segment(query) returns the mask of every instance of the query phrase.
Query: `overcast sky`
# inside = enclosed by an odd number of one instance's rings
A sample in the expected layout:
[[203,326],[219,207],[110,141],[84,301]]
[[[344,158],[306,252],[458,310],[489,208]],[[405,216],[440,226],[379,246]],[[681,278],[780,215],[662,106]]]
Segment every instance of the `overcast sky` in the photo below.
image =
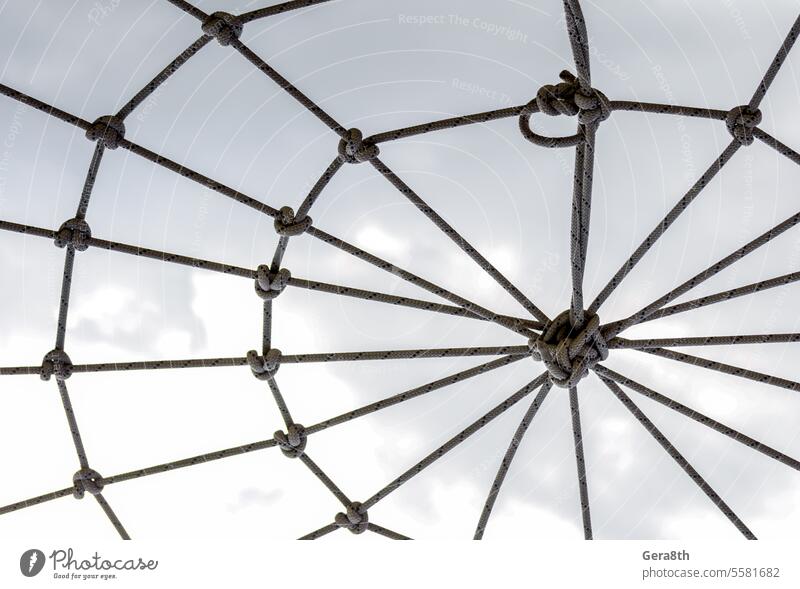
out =
[[[241,39],[343,124],[368,134],[447,117],[526,103],[564,68],[573,69],[560,3],[556,0],[450,1],[341,0],[247,24]],[[569,233],[573,152],[540,148],[523,140],[514,118],[383,144],[381,158],[552,318],[569,306]],[[236,52],[211,42],[126,120],[128,138],[275,207],[298,204],[335,155],[338,138]],[[611,99],[641,100],[725,109],[747,102],[800,8],[797,0],[662,2],[582,2],[591,41],[593,84]],[[6,0],[0,3],[0,82],[90,120],[115,111],[200,35],[199,23],[164,0]],[[261,305],[251,281],[92,249],[77,254],[66,348],[75,363],[242,355],[260,345]],[[244,367],[75,375],[67,381],[91,465],[105,476],[271,437],[283,425],[267,387]],[[328,523],[342,506],[301,464],[272,449],[110,486],[104,493],[133,537],[295,537]],[[731,140],[722,122],[617,112],[599,127],[586,293],[592,299],[631,252]],[[579,384],[593,525],[596,538],[736,537],[738,532],[593,374]],[[87,217],[94,236],[253,268],[270,260],[277,240],[271,219],[121,149],[104,156]],[[798,210],[800,169],[759,142],[740,151],[599,310],[602,321],[622,319]],[[307,451],[353,500],[363,500],[541,372],[541,366],[529,359],[310,437]],[[315,225],[498,312],[524,316],[525,311],[369,165],[347,166],[334,178],[311,213]],[[275,303],[274,346],[290,353],[526,343],[507,330],[478,321],[289,288]],[[0,219],[52,228],[73,216],[94,146],[77,129],[0,97]],[[370,510],[370,520],[416,538],[470,538],[502,455],[529,402],[525,400]],[[552,390],[520,447],[485,538],[536,537],[582,538],[568,399],[564,389]],[[798,473],[632,392],[631,396],[760,538],[792,537],[800,523],[800,477]],[[629,351],[613,351],[606,365],[787,453],[800,458],[800,400],[796,393]],[[78,465],[55,384],[21,376],[0,378],[0,468],[6,474],[0,493],[2,505],[68,486]],[[0,366],[36,365],[53,346],[64,252],[45,239],[0,232]],[[277,378],[296,420],[307,425],[482,362],[467,358],[283,366]],[[798,284],[641,325],[628,333],[639,338],[798,331]],[[292,239],[284,264],[296,276],[434,300],[432,295],[309,237]],[[115,532],[93,501],[66,498],[0,517],[3,536],[113,537]],[[800,234],[796,228],[681,298],[687,300],[799,269]],[[763,128],[794,148],[799,147],[797,49],[762,102]],[[798,344],[688,348],[688,352],[795,380],[800,378]],[[266,3],[194,1],[204,11],[244,12]],[[566,133],[575,123],[534,115],[533,124],[546,133]]]

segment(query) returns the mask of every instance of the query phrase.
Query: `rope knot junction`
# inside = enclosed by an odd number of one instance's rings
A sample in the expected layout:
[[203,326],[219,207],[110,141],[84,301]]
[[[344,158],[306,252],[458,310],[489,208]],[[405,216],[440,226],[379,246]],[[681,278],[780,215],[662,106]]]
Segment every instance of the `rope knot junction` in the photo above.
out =
[[60,248],[68,247],[78,251],[85,251],[89,246],[89,242],[92,236],[91,229],[85,220],[77,218],[73,218],[66,221],[61,225],[54,238],[55,245]]
[[103,477],[96,471],[90,468],[83,468],[74,474],[73,479],[74,490],[72,495],[77,499],[82,499],[87,492],[92,495],[99,495],[102,491],[104,487],[102,480]]
[[230,45],[232,41],[239,38],[243,30],[243,25],[238,17],[228,13],[219,11],[212,14],[203,22],[201,26],[203,33],[215,38],[221,45],[225,46]]
[[587,91],[582,89],[578,79],[568,71],[564,70],[560,73],[560,77],[563,81],[554,85],[545,85],[540,88],[535,99],[536,104],[540,112],[552,116],[564,115],[573,116],[578,115],[579,122],[586,125],[597,124],[610,116],[611,111],[606,96],[598,90],[591,88]]
[[297,458],[303,454],[307,443],[307,437],[305,429],[301,424],[292,424],[287,428],[287,432],[276,431],[273,436],[285,457],[292,458]]
[[106,115],[96,119],[85,133],[88,140],[101,142],[107,149],[116,149],[124,137],[126,129],[122,119],[112,115]]
[[338,152],[341,160],[347,163],[356,164],[365,162],[378,157],[380,152],[379,148],[376,144],[364,141],[363,134],[359,129],[354,128],[347,130],[347,136],[341,139],[338,146]]
[[747,105],[735,107],[728,112],[725,121],[728,130],[733,137],[738,140],[741,145],[749,145],[753,143],[754,139],[753,129],[757,127],[762,121],[762,114],[760,110],[751,108]]
[[361,503],[355,502],[347,507],[346,513],[337,513],[335,517],[335,524],[341,528],[345,528],[356,534],[361,534],[368,528],[368,515],[366,511],[361,512]]
[[260,265],[257,269],[257,276],[255,282],[255,290],[257,295],[264,300],[272,300],[282,293],[288,284],[291,277],[291,272],[287,269],[281,269],[274,272],[268,265]]
[[294,210],[290,206],[285,206],[280,209],[278,216],[274,219],[274,227],[277,233],[282,236],[287,237],[297,236],[303,234],[312,224],[312,219],[307,215],[299,219],[296,218]]
[[608,357],[608,347],[600,329],[599,316],[584,311],[584,325],[579,328],[573,327],[570,318],[570,311],[566,310],[546,324],[541,334],[536,338],[532,338],[529,342],[532,357],[544,363],[552,383],[560,387],[569,388],[574,386],[587,375],[590,368]]
[[279,349],[274,348],[267,351],[263,356],[258,354],[255,350],[247,351],[246,360],[254,376],[260,380],[267,380],[276,373],[280,365],[282,354]]
[[73,371],[73,365],[70,358],[64,350],[59,349],[55,349],[45,354],[40,371],[40,378],[45,381],[49,381],[52,376],[55,376],[57,380],[64,380],[70,377]]

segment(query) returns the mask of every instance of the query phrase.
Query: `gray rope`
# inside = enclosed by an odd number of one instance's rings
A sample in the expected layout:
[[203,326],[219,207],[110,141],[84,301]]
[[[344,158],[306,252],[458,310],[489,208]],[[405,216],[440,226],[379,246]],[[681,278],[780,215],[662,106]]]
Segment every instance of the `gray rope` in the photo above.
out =
[[[160,370],[169,369],[225,367],[246,366],[247,362],[246,357],[228,358],[188,359],[120,362],[75,365],[71,365],[71,373],[116,372],[138,370]],[[40,374],[41,366],[26,366],[24,367],[0,367],[0,375],[27,375]]]
[[318,105],[303,93],[246,46],[237,39],[233,39],[230,43],[231,46],[244,56],[249,62],[266,75],[285,91],[302,105],[307,111],[313,114],[329,128],[341,137],[345,137],[348,131],[336,121]]
[[480,516],[473,539],[478,540],[482,539],[495,503],[517,450],[522,441],[527,430],[546,397],[552,387],[551,382],[545,381],[539,392],[530,405],[513,436],[499,467]]
[[324,232],[314,227],[310,227],[306,233],[322,241],[388,272],[470,311],[490,321],[494,322],[520,334],[526,336],[530,335],[526,328],[516,322],[510,322],[503,317],[483,307],[415,275],[357,247]]
[[800,31],[800,16],[798,16],[791,28],[773,60],[756,89],[748,105],[752,109],[757,109],[760,103],[784,62],[796,40]]
[[308,468],[326,487],[346,508],[352,504],[352,502],[319,466],[305,453],[304,453],[299,456],[299,458]]
[[598,374],[647,397],[705,426],[761,453],[768,457],[796,470],[800,470],[800,461],[793,458],[736,430],[655,391],[631,379],[599,364],[595,369]]
[[406,536],[370,522],[367,525],[367,530],[371,531],[375,533],[394,540],[411,540],[412,538]]
[[123,540],[129,540],[131,539],[118,517],[112,509],[107,500],[103,496],[102,494],[98,494],[93,497],[101,507],[106,515],[113,525]]
[[274,15],[331,1],[332,0],[293,0],[283,3],[247,12],[239,16],[240,20],[244,23]]
[[525,345],[513,346],[425,349],[353,352],[337,352],[310,354],[284,355],[281,360],[282,363],[305,363],[373,360],[413,359],[428,358],[467,357],[493,355],[525,356],[529,354],[529,347]]
[[727,504],[708,483],[691,465],[686,459],[620,388],[614,381],[601,376],[601,379],[612,392],[674,460],[687,474],[725,516],[729,519],[745,538],[755,540],[755,536]]
[[339,525],[335,524],[329,524],[321,528],[310,533],[300,537],[298,540],[314,540],[324,536],[339,529]]
[[212,37],[208,35],[204,34],[195,41],[160,72],[128,102],[117,112],[116,117],[123,120],[128,116],[154,92],[185,63],[211,41]]
[[395,405],[479,375],[520,360],[523,356],[506,356],[422,385],[392,396],[318,423],[307,428],[307,433],[312,434]]
[[739,297],[757,293],[765,290],[789,284],[800,280],[800,272],[795,272],[777,277],[709,295],[671,306],[662,308],[642,319],[641,323],[700,308]]
[[694,346],[732,345],[747,344],[782,343],[800,342],[800,333],[786,333],[784,334],[765,334],[717,336],[667,338],[657,339],[653,338],[632,340],[630,339],[616,338],[609,342],[609,349],[639,349],[669,347]]
[[498,416],[506,411],[535,389],[545,383],[546,373],[544,373],[520,389],[510,397],[499,404],[482,417],[442,445],[377,492],[362,504],[365,509],[369,509],[381,500],[407,482],[478,431]]
[[[55,349],[46,355],[40,367],[0,368],[0,374],[39,374],[45,380],[55,376],[81,466],[72,487],[0,508],[5,513],[68,495],[92,494],[123,538],[129,536],[100,491],[107,485],[275,446],[287,456],[300,459],[346,507],[334,522],[304,537],[320,537],[343,526],[354,533],[369,531],[400,540],[407,537],[369,522],[366,510],[542,384],[540,404],[552,383],[569,386],[576,457],[586,538],[592,537],[575,382],[593,368],[628,408],[728,517],[748,538],[753,535],[613,381],[624,378],[596,363],[607,355],[606,339],[635,323],[795,281],[799,272],[665,308],[665,304],[800,221],[800,212],[628,319],[599,328],[596,309],[739,147],[758,139],[798,164],[800,154],[757,127],[762,117],[758,107],[800,32],[800,18],[795,22],[748,105],[734,107],[728,111],[631,101],[609,101],[591,86],[587,29],[578,0],[564,0],[564,9],[577,76],[562,72],[562,84],[540,88],[537,98],[526,105],[449,118],[364,137],[358,129],[346,129],[239,40],[245,22],[325,2],[321,0],[295,0],[237,15],[217,11],[209,15],[184,0],[169,0],[173,5],[200,21],[203,35],[171,62],[114,115],[101,116],[92,123],[1,84],[0,93],[85,131],[87,139],[97,142],[74,219],[66,220],[57,232],[0,220],[0,229],[52,239],[66,251]],[[306,436],[522,359],[528,354],[525,346],[308,354],[283,357],[271,344],[272,301],[288,284],[314,290],[494,322],[528,338],[532,356],[544,360],[548,370],[363,503],[353,503],[305,453]],[[559,316],[552,321],[399,178],[378,159],[378,143],[517,115],[525,139],[549,147],[576,145],[571,258],[573,270],[573,298],[565,331],[560,329]],[[210,40],[234,48],[340,137],[339,152],[301,204],[296,215],[290,207],[277,209],[125,139],[124,119]],[[252,351],[244,358],[235,358],[73,365],[63,348],[75,253],[90,246],[255,279],[256,292],[264,299],[262,354]],[[274,438],[104,478],[89,467],[65,382],[73,372],[212,366],[238,366],[249,365],[255,376],[268,382],[288,430],[276,432]],[[615,109],[724,120],[734,141],[639,247],[585,312],[582,285],[588,247],[595,130]],[[252,270],[93,238],[85,216],[104,150],[120,147],[273,218],[280,237],[272,265]],[[334,174],[345,164],[368,161],[539,321],[499,315],[313,227],[308,212]],[[306,428],[293,422],[274,375],[281,363],[406,358],[467,356],[502,355],[495,360],[429,383]],[[280,265],[292,235],[309,234],[458,305],[452,306],[330,284],[293,279]],[[718,345],[798,341],[798,333],[639,340],[611,339],[611,348],[631,348],[797,391],[798,383],[661,348],[674,345]],[[796,469],[799,462],[625,378],[626,386]],[[530,129],[530,116],[535,113],[577,115],[580,124],[577,134],[563,138],[540,137]],[[497,492],[526,426],[521,424],[498,474]]]
[[[460,306],[452,306],[439,303],[355,288],[351,287],[301,279],[292,277],[288,285],[313,291],[322,292],[412,308],[486,321],[491,321]],[[498,314],[497,316],[507,324],[514,324],[526,329],[542,329],[543,324],[527,319]]]
[[202,21],[209,17],[205,13],[191,4],[185,0],[168,0],[169,2],[177,7],[186,13]]
[[717,173],[730,159],[741,145],[737,140],[733,140],[722,153],[703,174],[654,229],[648,235],[602,290],[588,308],[589,312],[596,312],[621,282],[681,213],[685,210]]
[[637,312],[622,321],[618,321],[603,328],[604,335],[608,338],[615,336],[630,326],[640,323],[642,319],[647,317],[677,297],[687,292],[774,239],[789,229],[800,223],[800,211],[757,237],[746,244],[694,276]]
[[646,348],[637,351],[653,355],[722,373],[794,391],[800,391],[800,383],[775,376],[758,372],[692,355],[661,348]]
[[412,189],[378,158],[375,157],[369,160],[373,166],[380,173],[402,194],[442,231],[448,237],[474,261],[485,272],[490,276],[519,303],[535,317],[540,321],[546,322],[549,318],[482,255],[462,236],[437,213]]
[[589,496],[584,453],[579,404],[576,387],[571,387],[569,393],[574,445],[576,461],[579,492],[581,507],[582,520],[584,531],[584,537],[587,541],[593,539],[593,534],[591,522]]

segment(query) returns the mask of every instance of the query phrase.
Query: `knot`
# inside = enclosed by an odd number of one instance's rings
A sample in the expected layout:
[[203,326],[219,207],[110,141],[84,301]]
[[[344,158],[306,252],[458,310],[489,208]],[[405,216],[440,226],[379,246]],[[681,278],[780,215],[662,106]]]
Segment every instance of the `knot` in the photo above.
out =
[[735,107],[729,111],[726,117],[725,122],[729,132],[742,145],[749,145],[753,143],[754,139],[753,129],[761,123],[762,119],[761,111],[757,109],[752,109],[747,105]]
[[347,507],[346,513],[337,513],[335,517],[335,523],[338,527],[349,529],[352,533],[357,534],[363,533],[368,528],[368,515],[366,511],[361,512],[361,503],[355,502]]
[[74,474],[73,479],[74,488],[73,495],[76,499],[82,499],[87,491],[90,495],[99,495],[102,491],[104,487],[102,480],[103,477],[97,472],[90,468],[83,468]]
[[225,12],[215,12],[208,16],[201,26],[203,33],[213,37],[223,46],[227,46],[234,40],[239,38],[243,29],[243,25],[238,17]]
[[260,356],[255,350],[247,351],[246,360],[254,376],[260,380],[266,380],[273,376],[277,371],[280,365],[282,354],[280,350],[274,348],[267,351],[266,355]]
[[550,379],[555,385],[566,388],[572,387],[588,374],[590,368],[608,356],[608,347],[600,329],[599,316],[585,312],[585,320],[581,329],[573,328],[570,319],[570,313],[568,309],[546,324],[541,334],[536,338],[532,338],[529,342],[532,358],[543,361],[548,371]]
[[257,295],[264,300],[272,300],[282,293],[291,278],[291,272],[287,269],[281,269],[277,271],[272,271],[269,266],[261,265],[257,269],[257,276],[255,282],[255,290]]
[[57,380],[64,380],[70,377],[73,371],[73,365],[70,358],[64,350],[59,349],[55,349],[45,354],[40,370],[40,378],[45,381],[49,381],[52,376],[55,376]]
[[607,99],[604,94],[597,90],[592,88],[587,91],[581,89],[578,79],[572,74],[565,70],[560,73],[560,77],[563,81],[555,85],[544,85],[538,91],[535,101],[539,111],[550,116],[565,115],[571,116],[578,115],[579,122],[585,125],[596,124],[609,117],[611,112]]
[[89,140],[101,142],[107,149],[116,149],[124,137],[126,129],[122,119],[112,115],[100,116],[86,131],[86,136]]
[[74,218],[66,221],[61,225],[54,238],[55,244],[58,248],[70,247],[74,250],[81,251],[85,251],[89,246],[89,242],[92,236],[90,227],[86,221],[82,219]]
[[280,209],[279,214],[275,219],[274,226],[277,233],[282,236],[288,237],[300,235],[306,231],[312,224],[312,218],[306,215],[300,219],[296,219],[294,211],[291,207],[285,206]]
[[287,432],[277,431],[274,433],[274,437],[283,454],[289,458],[297,458],[302,455],[305,449],[307,441],[307,437],[304,426],[297,424],[292,424],[287,428]]
[[362,133],[359,129],[353,128],[347,131],[347,136],[341,139],[338,146],[338,152],[341,160],[347,163],[355,164],[360,163],[376,158],[380,152],[379,148],[376,144],[369,142],[365,142]]

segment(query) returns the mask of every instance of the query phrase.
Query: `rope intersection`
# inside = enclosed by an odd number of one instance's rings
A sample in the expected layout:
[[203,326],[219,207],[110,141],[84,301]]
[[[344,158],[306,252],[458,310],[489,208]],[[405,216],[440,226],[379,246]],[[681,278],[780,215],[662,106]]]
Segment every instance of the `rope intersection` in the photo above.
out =
[[[240,41],[245,26],[260,19],[331,0],[294,0],[237,15],[222,12],[206,13],[184,0],[167,0],[197,21],[200,36],[115,114],[100,116],[92,123],[0,83],[0,93],[80,129],[95,146],[75,215],[55,230],[0,220],[0,230],[50,239],[65,255],[55,346],[38,365],[0,368],[0,375],[39,375],[42,380],[56,382],[80,466],[68,487],[1,507],[0,515],[70,495],[77,499],[92,495],[122,538],[130,537],[103,494],[109,485],[277,446],[285,457],[302,462],[343,506],[329,523],[301,538],[313,540],[342,528],[358,535],[368,531],[393,539],[409,538],[372,522],[369,513],[379,502],[524,398],[534,396],[509,444],[479,517],[474,537],[481,540],[516,451],[553,386],[568,390],[584,538],[593,537],[578,393],[579,383],[592,372],[747,539],[756,536],[627,395],[623,386],[796,470],[800,470],[799,461],[601,364],[613,350],[628,349],[795,391],[800,390],[800,383],[672,350],[684,346],[786,343],[800,341],[798,333],[642,339],[624,339],[619,334],[635,325],[800,281],[799,271],[677,304],[669,303],[799,223],[800,211],[626,318],[603,324],[597,311],[622,281],[738,150],[758,140],[799,165],[800,154],[759,128],[762,116],[759,106],[800,33],[800,16],[793,24],[749,102],[725,110],[610,99],[591,85],[588,35],[579,0],[562,0],[576,73],[561,71],[559,83],[544,85],[529,102],[518,106],[445,119],[366,136],[357,127],[348,129]],[[534,145],[547,148],[576,148],[570,237],[572,297],[569,307],[551,319],[380,159],[380,144],[422,134],[516,117],[522,135]],[[273,207],[126,139],[125,119],[185,63],[212,41],[239,53],[338,136],[337,153],[300,205]],[[74,365],[65,348],[66,328],[75,256],[91,247],[251,279],[256,294],[263,302],[263,333],[261,348],[236,357]],[[266,381],[286,427],[264,440],[105,477],[91,467],[66,385],[73,373],[215,367],[249,367],[255,379]],[[724,122],[732,141],[633,252],[588,306],[584,302],[583,282],[588,245],[596,132],[616,110],[704,118]],[[95,237],[86,218],[97,173],[106,150],[124,149],[272,218],[279,240],[271,261],[253,270]],[[352,501],[312,459],[307,449],[313,434],[525,359],[541,362],[544,371],[479,419],[363,501]],[[528,312],[522,317],[499,314],[323,231],[315,225],[309,213],[332,178],[347,164],[369,164]],[[286,355],[272,345],[272,305],[289,286],[494,323],[523,338],[514,345],[460,348],[341,352]],[[495,357],[488,361],[309,426],[295,422],[277,381],[281,364],[472,356]],[[295,277],[282,263],[291,239],[306,237],[317,239],[433,294],[445,302],[433,302]],[[571,136],[548,137],[532,131],[532,117],[536,115],[577,117],[577,131]]]

